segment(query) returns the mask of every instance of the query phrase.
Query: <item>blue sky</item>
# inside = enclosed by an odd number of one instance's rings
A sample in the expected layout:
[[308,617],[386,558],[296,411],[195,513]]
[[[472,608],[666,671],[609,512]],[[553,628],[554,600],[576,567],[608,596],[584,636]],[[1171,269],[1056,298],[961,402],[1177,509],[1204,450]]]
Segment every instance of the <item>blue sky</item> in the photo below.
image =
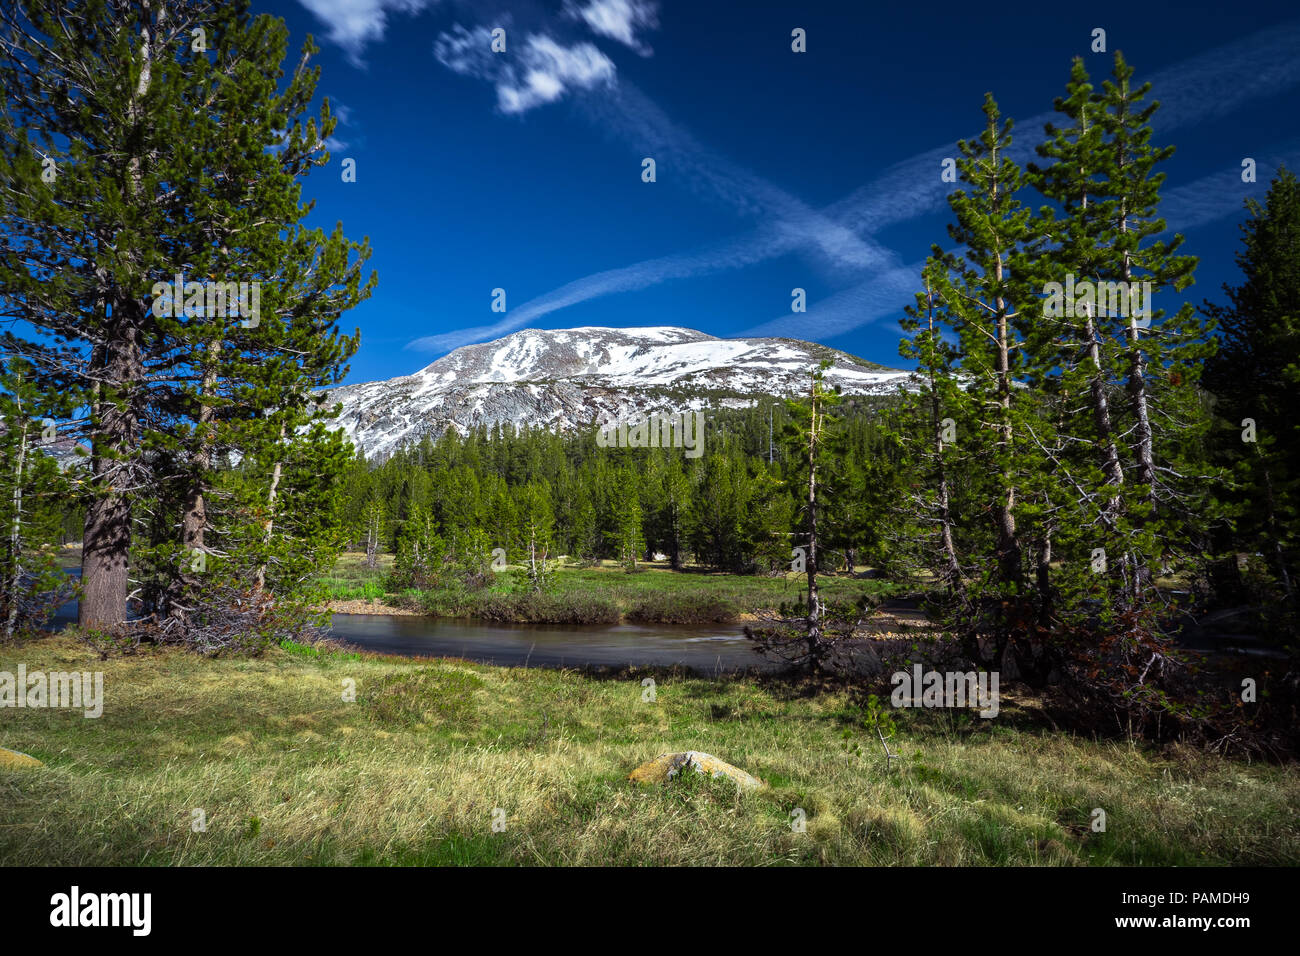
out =
[[[1243,198],[1263,195],[1279,161],[1300,169],[1300,9],[1292,2],[1140,4],[1002,3],[991,21],[976,4],[570,0],[547,3],[441,0],[254,0],[255,9],[285,17],[295,50],[309,31],[322,47],[320,90],[341,114],[330,165],[307,178],[304,195],[318,201],[311,222],[371,239],[378,290],[341,323],[363,332],[350,383],[409,374],[454,347],[532,327],[679,325],[718,335],[786,335],[821,342],[897,367],[898,317],[915,288],[919,266],[933,242],[949,245],[940,161],[980,128],[982,94],[991,90],[1017,126],[1019,149],[1032,151],[1075,55],[1084,55],[1097,84],[1120,48],[1164,106],[1155,121],[1156,142],[1179,147],[1168,164],[1163,215],[1202,262],[1187,299],[1220,298],[1220,283],[1234,280]],[[1256,184],[1241,182],[1241,161],[1248,156],[1259,164]],[[808,312],[790,312],[794,287],[807,289]],[[1093,29],[1106,29],[1107,54],[1090,53]],[[505,29],[506,53],[491,53],[491,29]],[[506,314],[490,311],[495,287],[506,289]],[[807,53],[790,50],[794,28],[806,30]],[[641,181],[644,157],[655,158],[657,182]],[[356,160],[356,182],[341,181],[345,158]]]

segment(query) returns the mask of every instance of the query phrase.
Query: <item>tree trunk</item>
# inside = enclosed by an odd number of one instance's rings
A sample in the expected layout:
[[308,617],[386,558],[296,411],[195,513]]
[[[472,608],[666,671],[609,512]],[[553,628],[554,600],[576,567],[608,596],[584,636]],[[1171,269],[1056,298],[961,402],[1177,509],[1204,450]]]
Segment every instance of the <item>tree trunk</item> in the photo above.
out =
[[[1283,584],[1285,594],[1288,602],[1294,601],[1294,593],[1285,553],[1282,543],[1282,534],[1277,530],[1276,509],[1276,504],[1270,470],[1266,466],[1263,470],[1266,492],[1267,522],[1273,542],[1278,572]],[[1255,452],[1259,454],[1258,445]]]
[[1095,323],[1089,312],[1084,323],[1090,357],[1094,367],[1094,372],[1090,379],[1090,393],[1092,401],[1094,424],[1098,434],[1098,442],[1104,450],[1103,474],[1117,492],[1108,501],[1103,517],[1108,525],[1112,524],[1119,505],[1118,489],[1124,484],[1123,472],[1114,438],[1100,355],[1100,350]]
[[132,517],[129,458],[137,453],[138,431],[134,407],[134,385],[142,374],[137,328],[128,322],[120,301],[114,314],[123,315],[124,321],[115,327],[119,334],[102,352],[104,360],[98,377],[107,384],[101,389],[94,416],[92,444],[91,479],[95,493],[86,514],[82,561],[82,592],[78,621],[83,628],[120,626],[126,620]]
[[[207,475],[211,467],[213,436],[211,431],[216,409],[202,401],[196,415],[196,431],[197,445],[191,457],[191,484],[187,490],[181,525],[182,570],[175,578],[168,601],[170,616],[183,617],[183,602],[200,588],[200,583],[192,570],[191,557],[197,553],[202,554],[207,552],[206,534],[207,524],[205,495]],[[215,388],[217,373],[216,364],[222,345],[219,337],[209,343],[201,381],[200,398],[211,398]]]
[[530,525],[529,532],[529,576],[530,586],[534,592],[540,591],[540,585],[537,571],[536,552],[536,539],[535,528]]
[[[940,537],[944,568],[944,584],[949,595],[957,594],[961,584],[960,564],[956,554],[951,518],[949,488],[943,454],[942,422],[934,368],[931,362],[929,371],[932,419],[938,477],[937,501],[939,509]],[[931,336],[930,347],[934,347],[933,295],[927,288],[929,332]]]
[[[1088,351],[1093,365],[1093,372],[1089,384],[1092,401],[1094,422],[1098,435],[1098,442],[1104,449],[1103,474],[1116,491],[1108,501],[1102,516],[1108,527],[1112,526],[1120,505],[1119,490],[1124,481],[1123,471],[1114,439],[1096,323],[1089,307],[1085,306],[1085,334]],[[1080,204],[1085,216],[1089,203],[1088,193],[1085,189],[1080,196]],[[1088,129],[1086,110],[1081,115],[1081,128],[1084,135]],[[1086,175],[1086,171],[1080,167],[1079,172],[1081,179]]]
[[1036,586],[1039,596],[1039,624],[1045,628],[1050,627],[1054,610],[1051,591],[1050,578],[1050,567],[1052,559],[1052,545],[1051,532],[1044,535],[1038,554],[1038,559],[1036,573]]
[[[264,525],[264,543],[269,546],[273,534],[275,505],[277,498],[277,493],[282,474],[282,462],[277,460],[273,467],[267,500],[268,508],[268,515]],[[266,571],[266,565],[264,561],[259,567],[256,575],[255,590],[260,591],[265,587]],[[283,442],[285,435],[285,429],[282,424],[280,431],[280,441]]]
[[379,519],[377,510],[372,512],[368,515],[367,522],[366,555],[367,567],[372,570],[376,567],[379,531]]
[[806,573],[808,586],[807,643],[810,669],[814,671],[820,669],[822,620],[817,579],[817,519],[816,474],[818,419],[817,383],[815,377],[811,389],[811,409],[809,435],[809,456],[808,513],[809,547],[806,563]]
[[[118,627],[126,621],[132,517],[129,459],[137,453],[138,435],[134,389],[144,373],[139,329],[144,307],[138,298],[139,288],[110,294],[105,287],[111,281],[104,266],[95,270],[101,289],[100,301],[112,303],[112,315],[105,339],[92,353],[92,376],[95,386],[92,402],[92,445],[91,484],[94,494],[86,513],[82,561],[82,594],[79,610],[80,627]],[[142,104],[151,87],[154,35],[146,25],[141,32],[141,66],[127,114],[128,144],[137,133],[144,114]],[[141,186],[141,156],[133,154],[128,159],[126,189],[132,201],[139,198]],[[166,8],[159,9],[157,32],[162,30],[166,19]],[[149,11],[145,3],[144,14],[147,24]]]
[[10,579],[7,583],[8,611],[5,624],[5,637],[12,637],[16,629],[19,609],[19,596],[22,585],[22,573],[21,520],[23,500],[22,487],[27,447],[28,423],[19,397],[16,401],[20,431],[13,480],[12,506],[13,514],[10,531],[9,556],[11,564]]
[[[1130,350],[1128,388],[1131,410],[1134,417],[1135,482],[1147,486],[1146,500],[1153,508],[1155,504],[1155,473],[1152,431],[1149,416],[1145,361],[1141,346],[1140,333],[1130,302],[1127,330],[1127,337]],[[1132,569],[1131,594],[1136,603],[1151,581],[1151,570],[1136,551],[1131,551]],[[1122,279],[1127,284],[1132,280],[1132,262],[1128,253],[1124,252],[1122,264]],[[1119,228],[1122,235],[1127,233],[1127,197],[1120,200]],[[1121,141],[1117,162],[1120,171],[1127,167],[1127,152]],[[1121,106],[1121,121],[1127,113],[1128,84],[1125,80],[1122,85],[1125,106]],[[1151,302],[1146,302],[1147,309],[1151,309]]]
[[[1010,419],[1011,392],[1008,320],[1005,303],[999,296],[996,300],[998,359],[997,369],[998,401],[1001,412],[998,428],[1000,443],[1005,453],[1012,449],[1013,431]],[[999,564],[1003,581],[1009,583],[1019,580],[1021,573],[1021,553],[1016,534],[1015,508],[1016,494],[1013,484],[1007,486],[1004,499],[997,504],[996,513]],[[999,284],[1003,277],[1003,264],[999,254],[995,273]]]
[[[182,544],[186,551],[205,550],[206,517],[205,498],[205,476],[211,467],[213,440],[212,425],[215,415],[215,408],[207,402],[202,402],[197,413],[198,444],[192,458],[194,479],[187,495],[187,501],[182,520]],[[211,398],[215,389],[217,374],[217,362],[222,346],[221,338],[216,338],[208,345],[200,392],[201,398]]]

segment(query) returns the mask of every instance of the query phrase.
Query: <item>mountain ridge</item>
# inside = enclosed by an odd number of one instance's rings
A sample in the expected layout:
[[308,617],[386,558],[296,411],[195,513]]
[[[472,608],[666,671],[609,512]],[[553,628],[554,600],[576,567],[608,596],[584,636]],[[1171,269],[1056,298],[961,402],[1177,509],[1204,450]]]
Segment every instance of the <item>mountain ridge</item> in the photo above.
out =
[[440,435],[449,427],[463,433],[482,425],[510,424],[571,430],[614,418],[718,407],[749,408],[762,397],[784,397],[801,391],[811,370],[828,358],[827,381],[847,394],[886,394],[905,384],[912,375],[827,346],[786,337],[723,338],[681,327],[614,328],[586,326],[553,330],[524,329],[494,341],[460,347],[410,375],[330,389],[326,396],[344,407],[336,423],[369,458],[386,457],[406,443]]

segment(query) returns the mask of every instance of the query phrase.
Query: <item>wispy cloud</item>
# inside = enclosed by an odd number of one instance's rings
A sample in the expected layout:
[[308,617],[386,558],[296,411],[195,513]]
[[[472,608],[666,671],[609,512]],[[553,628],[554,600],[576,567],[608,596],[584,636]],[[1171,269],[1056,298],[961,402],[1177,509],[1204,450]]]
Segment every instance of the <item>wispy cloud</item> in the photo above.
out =
[[[582,96],[579,106],[595,128],[635,149],[638,157],[652,156],[665,176],[708,199],[747,217],[776,220],[780,229],[821,250],[831,263],[858,268],[888,262],[891,253],[825,217],[797,198],[703,145],[632,84],[617,80],[616,66],[588,42],[565,45],[543,29],[526,36],[520,65],[491,51],[491,32],[488,26],[467,27],[459,24],[439,36],[434,47],[435,58],[450,70],[494,83],[501,111],[517,113],[560,99],[567,91],[600,91],[600,95]],[[638,48],[637,31],[657,25],[657,5],[643,0],[592,0],[584,4],[568,3],[566,16],[585,22],[592,31]]]
[[649,0],[592,0],[584,4],[566,0],[564,12],[567,17],[584,22],[592,32],[619,42],[645,56],[651,55],[652,51],[637,35],[642,29],[656,29],[658,25],[658,4]]
[[814,329],[817,337],[830,338],[885,318],[899,316],[903,305],[911,303],[918,288],[919,276],[924,263],[918,262],[884,271],[867,280],[826,298],[808,304],[806,313],[787,313],[743,332],[743,336],[788,336],[808,338]]
[[[491,52],[489,28],[458,25],[435,41],[435,56],[447,69],[494,82],[502,112],[519,112],[560,98],[569,88],[590,90],[602,85],[610,88],[600,96],[582,97],[580,107],[594,127],[656,160],[658,168],[676,183],[745,217],[766,220],[753,236],[586,277],[515,308],[498,323],[419,338],[407,346],[420,351],[443,351],[506,333],[548,313],[599,296],[651,286],[660,282],[715,270],[724,261],[730,269],[802,248],[815,248],[833,267],[852,270],[897,265],[894,253],[870,239],[864,239],[763,178],[703,145],[632,84],[615,82],[615,68],[608,58],[575,60],[574,47],[564,47],[544,34],[529,35],[527,42],[532,58],[522,73]],[[570,6],[566,12],[582,18],[596,32],[622,40],[634,39],[637,26],[654,26],[654,5],[598,0],[583,7]]]
[[1282,147],[1263,156],[1256,156],[1256,186],[1248,186],[1241,181],[1242,168],[1234,167],[1201,178],[1191,183],[1165,190],[1159,212],[1171,232],[1186,232],[1228,216],[1243,213],[1246,194],[1250,194],[1262,202],[1269,182],[1275,177],[1280,166],[1285,165],[1294,170],[1300,168],[1300,139],[1293,139]]
[[[894,165],[870,183],[821,211],[814,210],[703,148],[628,84],[622,85],[617,99],[585,100],[583,104],[626,140],[656,141],[667,155],[680,156],[689,175],[687,186],[727,202],[742,213],[763,215],[774,220],[731,239],[689,253],[659,257],[575,280],[520,306],[499,323],[415,340],[407,348],[440,351],[505,334],[548,313],[615,292],[634,291],[666,281],[742,268],[804,248],[819,250],[838,263],[876,274],[810,307],[808,313],[777,318],[751,329],[748,334],[838,335],[898,311],[910,301],[922,263],[903,267],[896,256],[866,237],[887,227],[943,208],[951,184],[942,183],[938,175],[941,159],[955,154],[952,143],[935,147]],[[1300,42],[1299,21],[1231,43],[1151,76],[1153,91],[1163,104],[1154,123],[1161,132],[1220,116],[1257,97],[1278,93],[1300,82],[1300,59],[1293,55]],[[1186,231],[1241,210],[1239,168],[1212,175],[1166,192],[1163,213],[1171,229]],[[1031,158],[1037,135],[1054,114],[1045,112],[1016,124],[1021,133],[1011,154],[1021,163]],[[1266,181],[1266,164],[1261,159],[1259,177]],[[1296,152],[1290,145],[1273,159]]]
[[721,262],[728,262],[728,268],[740,268],[766,259],[781,249],[792,251],[801,247],[805,239],[775,224],[761,228],[766,240],[757,244],[747,236],[705,246],[692,251],[657,258],[583,277],[524,303],[513,309],[497,323],[420,338],[409,343],[407,348],[424,351],[440,352],[503,335],[552,312],[606,295],[639,290],[673,279],[682,279],[715,271]]
[[[807,336],[810,326],[822,337],[835,337],[884,318],[899,316],[904,305],[912,303],[924,263],[919,261],[906,267],[889,270],[822,300],[809,303],[807,313],[782,315],[741,333],[747,336]],[[1160,211],[1170,232],[1186,232],[1242,211],[1244,200],[1240,169],[1231,169],[1202,177],[1190,183],[1165,191]],[[1257,160],[1257,182],[1263,184],[1272,180],[1281,164],[1300,169],[1300,141],[1291,141],[1282,152]],[[1264,197],[1262,187],[1257,198]]]
[[534,35],[527,38],[521,60],[522,64],[517,76],[512,68],[497,83],[498,104],[504,113],[521,113],[538,105],[558,100],[567,90],[587,90],[612,84],[616,72],[612,61],[591,44],[585,43],[565,46],[546,35]]
[[631,83],[624,83],[610,96],[584,98],[580,105],[597,128],[637,150],[638,154],[654,158],[660,183],[671,183],[685,187],[705,199],[725,206],[745,217],[769,221],[776,230],[787,233],[820,252],[832,265],[857,269],[888,264],[893,258],[893,253],[869,239],[864,239],[788,192],[699,142],[690,132],[673,121],[652,101]]
[[384,38],[390,13],[415,14],[431,6],[438,0],[297,0],[300,4],[327,25],[327,38],[342,48],[350,62],[357,66],[364,66],[363,54],[365,47]]
[[832,266],[860,274],[864,268],[896,268],[900,261],[896,254],[871,239],[866,239],[748,170],[702,145],[630,84],[622,84],[613,96],[584,99],[582,104],[598,127],[623,141],[638,144],[685,187],[743,215],[764,220],[762,225],[748,233],[691,251],[660,257],[583,277],[514,308],[500,322],[419,338],[407,344],[409,350],[442,352],[509,333],[552,312],[602,296],[646,288],[671,280],[740,268],[806,248],[818,250]]
[[593,45],[585,42],[564,45],[545,33],[533,33],[526,36],[518,53],[509,58],[491,51],[491,29],[482,26],[471,29],[459,24],[440,34],[434,45],[435,58],[453,72],[489,81],[494,85],[500,111],[509,114],[519,114],[538,106],[558,100],[570,91],[588,90],[615,83],[616,69],[612,61]]

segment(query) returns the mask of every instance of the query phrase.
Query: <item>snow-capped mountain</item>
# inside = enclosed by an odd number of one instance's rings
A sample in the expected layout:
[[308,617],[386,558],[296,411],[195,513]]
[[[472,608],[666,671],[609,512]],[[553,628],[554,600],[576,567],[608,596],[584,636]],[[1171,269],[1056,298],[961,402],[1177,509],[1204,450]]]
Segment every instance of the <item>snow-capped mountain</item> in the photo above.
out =
[[824,346],[786,338],[719,338],[685,328],[663,327],[622,329],[586,327],[553,331],[524,330],[491,342],[459,348],[414,374],[384,381],[337,387],[328,396],[343,406],[338,424],[370,459],[383,458],[404,445],[454,428],[463,433],[478,425],[503,423],[568,430],[625,417],[750,406],[763,396],[787,396],[807,389],[809,372],[825,358],[833,361],[825,380],[848,394],[885,394],[906,383],[910,373],[881,366]]

